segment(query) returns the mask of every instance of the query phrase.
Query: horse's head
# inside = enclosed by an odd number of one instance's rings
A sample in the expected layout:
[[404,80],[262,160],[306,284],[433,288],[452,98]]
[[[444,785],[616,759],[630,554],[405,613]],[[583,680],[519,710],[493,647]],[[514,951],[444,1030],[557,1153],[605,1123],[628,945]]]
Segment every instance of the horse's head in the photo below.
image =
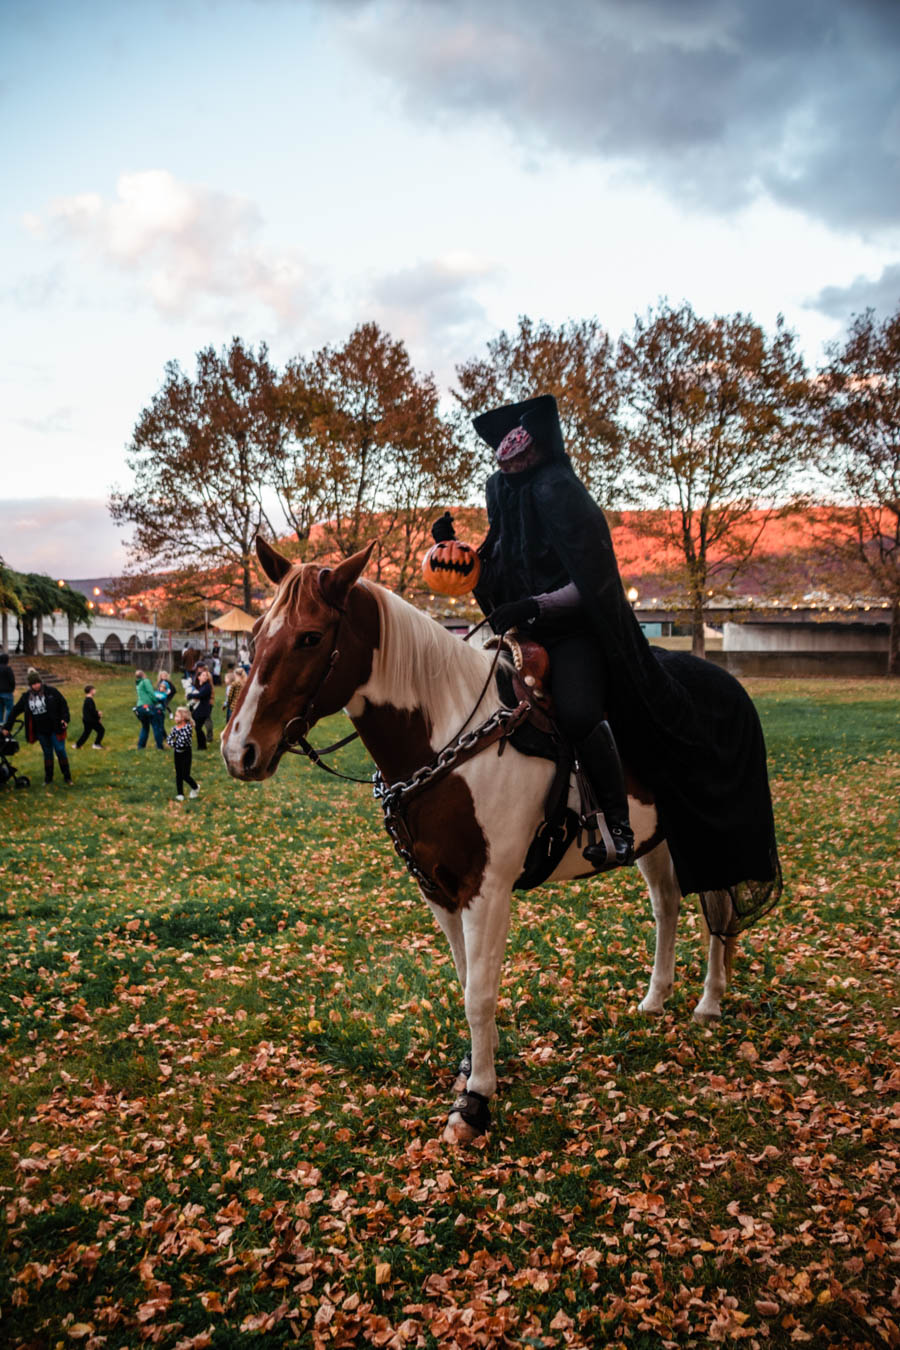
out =
[[254,628],[255,652],[251,670],[222,737],[222,754],[229,772],[237,778],[258,780],[272,776],[287,746],[305,734],[315,721],[344,707],[369,674],[373,650],[378,642],[378,612],[372,594],[356,584],[371,554],[372,544],[332,569],[292,563],[258,537],[257,552],[264,572],[278,587],[272,605]]

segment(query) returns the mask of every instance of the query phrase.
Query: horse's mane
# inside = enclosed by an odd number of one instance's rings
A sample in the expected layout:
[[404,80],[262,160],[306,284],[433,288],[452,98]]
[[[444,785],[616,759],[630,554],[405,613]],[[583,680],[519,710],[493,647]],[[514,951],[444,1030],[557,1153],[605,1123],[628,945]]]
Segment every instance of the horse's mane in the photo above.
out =
[[302,566],[294,566],[281,581],[267,613],[269,619],[284,609],[289,617],[293,612],[300,612],[312,602],[322,600],[318,584],[318,569]]
[[432,618],[378,584],[363,578],[361,584],[373,594],[379,609],[381,640],[376,655],[378,676],[389,689],[404,693],[421,706],[428,707],[436,723],[446,716],[452,719],[462,707],[471,706],[482,692],[491,664],[491,654],[460,640]]

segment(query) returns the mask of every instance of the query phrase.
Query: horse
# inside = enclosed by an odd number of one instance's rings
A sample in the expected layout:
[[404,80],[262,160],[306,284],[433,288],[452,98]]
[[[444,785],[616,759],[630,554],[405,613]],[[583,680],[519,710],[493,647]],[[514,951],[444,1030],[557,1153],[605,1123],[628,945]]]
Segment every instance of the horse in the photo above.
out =
[[[264,571],[277,588],[271,605],[254,629],[255,650],[250,672],[220,741],[228,773],[240,780],[263,780],[274,774],[283,755],[301,743],[316,721],[344,709],[388,786],[424,774],[465,725],[506,716],[492,672],[492,653],[463,641],[391,591],[362,578],[372,544],[332,568],[292,563],[259,537],[256,549]],[[448,1142],[465,1143],[486,1130],[497,1085],[494,1058],[499,1042],[495,1016],[513,890],[530,843],[543,818],[544,802],[556,768],[546,759],[521,753],[503,738],[458,763],[409,801],[405,817],[406,861],[449,945],[463,995],[471,1045],[454,1086],[459,1093],[451,1108],[443,1135]],[[651,793],[629,785],[629,809],[640,870],[649,890],[656,927],[656,943],[649,988],[638,1006],[641,1014],[660,1014],[673,988],[676,928],[682,897]],[[735,939],[713,935],[703,923],[709,946],[704,988],[692,1017],[705,1025],[719,1020]],[[593,875],[575,839],[547,880],[553,882]]]

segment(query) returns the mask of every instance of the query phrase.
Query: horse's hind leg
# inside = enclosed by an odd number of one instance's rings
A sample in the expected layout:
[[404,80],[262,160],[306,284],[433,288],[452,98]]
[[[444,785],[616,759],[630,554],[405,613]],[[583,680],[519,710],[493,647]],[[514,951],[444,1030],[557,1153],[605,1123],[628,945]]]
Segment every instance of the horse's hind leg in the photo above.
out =
[[653,968],[647,993],[639,1005],[639,1011],[646,1014],[662,1013],[665,1001],[672,993],[674,978],[676,929],[682,899],[668,846],[662,843],[638,861],[638,866],[649,888],[656,925],[656,937]]
[[[704,918],[702,929],[708,943],[706,972],[703,994],[693,1013],[693,1019],[702,1024],[709,1024],[721,1020],[721,1001],[727,987],[736,941],[733,937],[721,938],[711,933]],[[716,914],[719,921],[716,927],[726,931],[732,914],[730,898],[726,892],[716,892],[708,894],[707,903],[716,903],[718,907]]]

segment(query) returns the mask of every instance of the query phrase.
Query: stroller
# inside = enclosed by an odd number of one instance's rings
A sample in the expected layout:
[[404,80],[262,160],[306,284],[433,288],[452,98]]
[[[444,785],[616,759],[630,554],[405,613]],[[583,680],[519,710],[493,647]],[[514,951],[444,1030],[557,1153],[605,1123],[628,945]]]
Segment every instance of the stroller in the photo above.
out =
[[26,788],[30,786],[30,778],[26,775],[17,773],[9,761],[19,751],[19,744],[12,734],[0,727],[0,788],[12,780],[15,789]]

